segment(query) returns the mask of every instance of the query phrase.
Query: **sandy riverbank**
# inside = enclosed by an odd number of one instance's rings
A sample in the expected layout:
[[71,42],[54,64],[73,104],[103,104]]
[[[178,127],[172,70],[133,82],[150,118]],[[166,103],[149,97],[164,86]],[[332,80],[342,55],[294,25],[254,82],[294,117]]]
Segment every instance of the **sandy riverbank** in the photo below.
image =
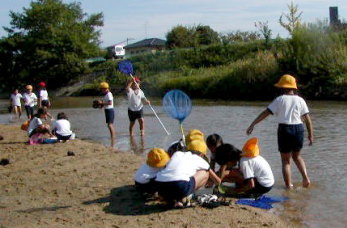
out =
[[[197,206],[193,208],[170,210],[165,210],[162,206],[144,202],[134,189],[132,177],[137,168],[143,162],[143,158],[126,152],[116,152],[102,145],[79,140],[74,140],[64,143],[45,145],[26,145],[26,133],[15,126],[0,125],[0,134],[4,136],[4,140],[0,141],[0,158],[10,158],[11,164],[0,167],[0,227],[139,227],[289,227],[290,225],[268,211],[239,205],[221,206],[214,209],[208,209]],[[67,151],[73,151],[76,156],[67,156]]]

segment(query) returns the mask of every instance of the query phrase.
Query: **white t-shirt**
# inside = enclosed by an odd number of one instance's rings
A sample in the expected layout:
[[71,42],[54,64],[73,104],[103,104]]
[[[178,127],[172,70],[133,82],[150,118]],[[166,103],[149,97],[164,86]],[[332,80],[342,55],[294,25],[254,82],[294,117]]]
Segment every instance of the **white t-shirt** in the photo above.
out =
[[157,173],[156,181],[162,182],[181,181],[189,181],[190,177],[195,175],[196,172],[200,170],[207,170],[211,167],[208,162],[198,155],[193,154],[190,152],[184,152],[178,151],[173,154],[170,160],[167,164],[165,168]]
[[53,131],[54,129],[56,133],[62,136],[68,136],[72,134],[70,123],[68,120],[64,119],[58,119],[60,120],[56,120],[53,125]]
[[39,96],[41,99],[42,100],[49,100],[48,95],[48,94],[47,90],[40,90],[39,92]]
[[135,174],[134,179],[137,182],[143,184],[149,183],[151,179],[155,178],[157,173],[161,170],[163,169],[163,167],[159,168],[153,167],[150,166],[145,163],[139,168]]
[[20,100],[22,97],[23,96],[19,93],[15,94],[11,94],[11,101],[13,106],[21,106],[21,102]]
[[112,109],[113,107],[113,96],[111,92],[110,91],[104,96],[103,101],[106,102],[112,101],[111,102],[111,104],[109,105],[105,105],[104,108],[107,109]]
[[25,102],[25,106],[27,106],[34,107],[32,106],[36,105],[37,97],[35,94],[36,93],[24,93],[23,96]]
[[34,117],[30,122],[28,129],[28,135],[30,135],[32,131],[44,123],[42,121],[40,118],[36,117]]
[[142,99],[146,98],[142,90],[140,89],[139,89],[135,91],[131,88],[130,87],[127,93],[128,101],[129,101],[128,108],[132,111],[138,111],[142,109],[143,107]]
[[240,169],[243,174],[244,178],[244,179],[255,178],[257,179],[258,183],[265,187],[270,187],[274,185],[274,177],[270,166],[268,163],[262,156],[259,155],[253,158],[243,157],[240,160]]
[[287,124],[301,124],[302,122],[301,117],[309,112],[307,105],[303,98],[302,98],[297,95],[282,95],[278,97],[267,107],[277,118],[278,123]]

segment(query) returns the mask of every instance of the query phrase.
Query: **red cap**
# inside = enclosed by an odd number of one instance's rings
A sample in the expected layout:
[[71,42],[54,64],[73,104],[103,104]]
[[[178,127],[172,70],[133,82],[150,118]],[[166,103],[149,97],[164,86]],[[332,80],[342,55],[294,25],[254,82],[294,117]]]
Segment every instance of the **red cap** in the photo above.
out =
[[138,77],[134,77],[134,80],[137,82],[141,82],[140,78]]
[[40,82],[39,85],[41,87],[46,87],[46,86],[45,82]]

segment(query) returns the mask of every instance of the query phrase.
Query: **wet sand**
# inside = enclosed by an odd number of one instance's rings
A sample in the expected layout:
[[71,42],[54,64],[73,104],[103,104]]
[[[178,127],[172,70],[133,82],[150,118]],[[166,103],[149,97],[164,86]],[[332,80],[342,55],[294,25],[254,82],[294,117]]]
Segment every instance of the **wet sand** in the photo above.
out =
[[[11,164],[4,166],[0,165],[0,227],[139,227],[294,227],[294,225],[287,222],[270,212],[260,209],[232,204],[228,206],[221,206],[213,209],[209,209],[198,206],[184,209],[168,209],[157,202],[145,202],[133,187],[133,175],[142,162],[144,162],[144,158],[127,152],[115,151],[100,144],[83,141],[77,139],[64,143],[40,145],[27,145],[26,132],[20,130],[19,126],[0,125],[0,133],[4,138],[0,143],[0,159],[5,158],[10,159]],[[74,152],[75,156],[66,156],[69,151]]]

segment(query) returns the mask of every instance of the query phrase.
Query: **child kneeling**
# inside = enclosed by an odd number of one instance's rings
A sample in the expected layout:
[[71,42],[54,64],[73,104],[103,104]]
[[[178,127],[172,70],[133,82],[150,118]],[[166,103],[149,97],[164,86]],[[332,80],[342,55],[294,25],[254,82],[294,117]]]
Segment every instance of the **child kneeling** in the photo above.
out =
[[[226,173],[222,174],[223,178],[222,182],[236,182],[236,187],[232,193],[237,195],[238,194],[248,197],[257,197],[262,195],[270,191],[274,184],[274,177],[270,166],[266,160],[261,156],[259,155],[260,149],[259,151],[258,140],[257,138],[250,138],[245,144],[241,152],[230,144],[226,144],[219,146],[216,150],[216,162],[220,165],[226,165],[229,169],[225,171]],[[230,168],[236,166],[239,162],[239,169],[234,169],[230,170]]]
[[146,163],[141,166],[137,171],[134,177],[135,185],[137,190],[144,194],[153,194],[157,192],[157,185],[155,181],[156,176],[159,171],[162,170],[170,159],[170,158],[167,152],[160,148],[153,148],[148,154]]

